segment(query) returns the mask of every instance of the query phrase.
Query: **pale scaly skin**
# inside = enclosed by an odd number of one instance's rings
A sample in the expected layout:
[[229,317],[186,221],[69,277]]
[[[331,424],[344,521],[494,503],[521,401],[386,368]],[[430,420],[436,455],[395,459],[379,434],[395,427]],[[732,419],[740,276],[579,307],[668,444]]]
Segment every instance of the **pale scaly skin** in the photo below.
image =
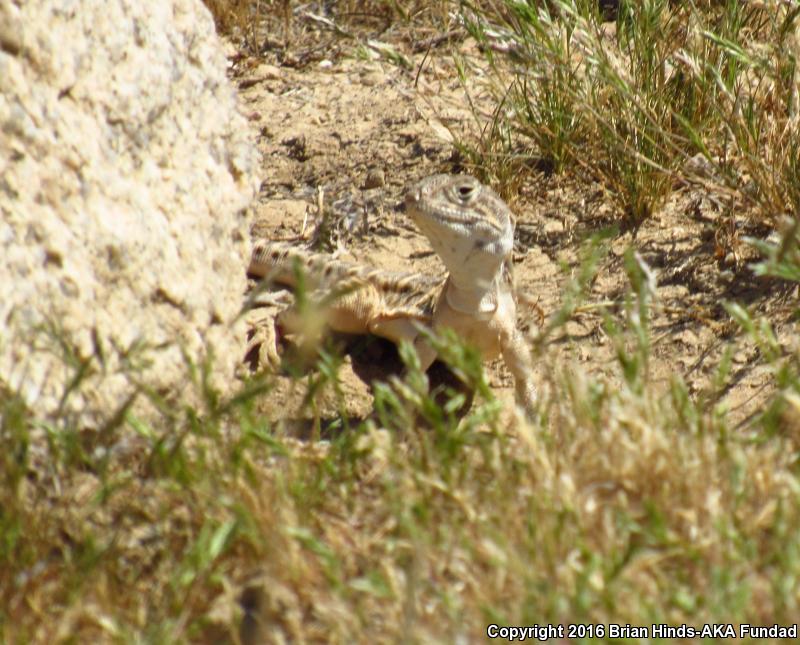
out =
[[[448,277],[433,313],[432,326],[434,330],[450,328],[480,351],[484,359],[491,359],[500,354],[514,377],[517,397],[529,416],[533,416],[536,398],[532,359],[522,334],[516,325],[516,304],[513,289],[511,256],[515,223],[514,214],[496,193],[472,177],[459,175],[437,175],[425,179],[407,193],[405,201],[407,212],[426,236],[448,270]],[[422,368],[426,370],[435,358],[435,352],[419,337],[414,341]]]
[[297,265],[308,278],[313,294],[325,294],[335,290],[342,295],[330,299],[327,322],[334,331],[359,334],[368,333],[384,337],[396,343],[405,340],[413,344],[423,370],[427,370],[437,356],[420,331],[421,327],[439,331],[448,327],[480,351],[485,360],[501,355],[515,379],[517,397],[529,415],[533,415],[536,397],[531,356],[522,334],[516,326],[516,305],[511,277],[511,254],[515,221],[514,215],[499,196],[472,177],[461,175],[436,175],[423,180],[407,193],[405,203],[407,212],[427,237],[449,271],[446,280],[419,274],[391,272],[340,261],[279,242],[263,242],[256,245],[247,273],[294,288]]

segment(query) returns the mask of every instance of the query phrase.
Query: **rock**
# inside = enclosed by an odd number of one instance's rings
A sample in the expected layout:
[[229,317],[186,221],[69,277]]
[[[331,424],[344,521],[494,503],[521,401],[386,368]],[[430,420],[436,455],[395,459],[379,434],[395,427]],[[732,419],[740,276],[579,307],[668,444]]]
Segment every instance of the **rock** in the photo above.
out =
[[384,171],[380,168],[372,168],[368,171],[363,188],[366,190],[385,187],[385,176]]
[[[28,406],[43,417],[71,415],[84,427],[98,427],[132,394],[134,378],[171,400],[189,389],[185,356],[197,364],[213,351],[213,383],[222,387],[229,383],[244,346],[244,331],[231,323],[241,308],[249,246],[247,208],[256,191],[256,156],[234,93],[225,75],[226,62],[210,16],[200,0],[141,2],[134,0],[0,0],[0,367],[0,390],[19,392]],[[81,361],[91,370],[62,406],[61,398]],[[134,408],[144,415],[149,407],[140,396]]]

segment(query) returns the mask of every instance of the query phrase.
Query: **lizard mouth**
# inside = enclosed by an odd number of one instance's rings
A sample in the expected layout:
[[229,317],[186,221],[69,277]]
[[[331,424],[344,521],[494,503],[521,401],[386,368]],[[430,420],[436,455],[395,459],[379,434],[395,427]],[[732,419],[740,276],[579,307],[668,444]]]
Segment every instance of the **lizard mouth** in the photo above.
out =
[[406,213],[419,224],[426,221],[437,222],[444,226],[453,225],[463,225],[471,221],[471,218],[465,214],[461,214],[454,208],[440,208],[435,214],[421,205],[424,203],[424,197],[421,190],[415,189],[407,194],[404,203],[404,209]]

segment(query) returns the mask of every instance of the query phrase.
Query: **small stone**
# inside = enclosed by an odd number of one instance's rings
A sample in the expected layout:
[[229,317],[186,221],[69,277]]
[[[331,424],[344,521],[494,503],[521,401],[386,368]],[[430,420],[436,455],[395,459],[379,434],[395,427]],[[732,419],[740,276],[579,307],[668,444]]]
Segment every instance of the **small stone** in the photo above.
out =
[[360,79],[362,84],[368,87],[373,87],[385,83],[386,77],[382,70],[376,69],[378,70],[369,70],[362,74]]
[[385,184],[385,175],[382,169],[370,169],[364,182],[364,189],[366,190],[383,187]]
[[279,67],[263,63],[257,66],[256,76],[264,79],[265,80],[279,80],[283,75]]

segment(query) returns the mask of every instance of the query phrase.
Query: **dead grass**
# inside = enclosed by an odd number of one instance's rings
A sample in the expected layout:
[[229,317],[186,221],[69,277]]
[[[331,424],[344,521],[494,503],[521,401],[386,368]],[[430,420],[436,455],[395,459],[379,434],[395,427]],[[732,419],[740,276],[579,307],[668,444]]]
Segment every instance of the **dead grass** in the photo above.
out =
[[341,55],[384,56],[397,61],[403,60],[398,50],[386,41],[397,39],[398,34],[414,34],[414,39],[436,38],[453,23],[452,3],[445,1],[438,2],[375,0],[360,2],[349,0],[330,3],[321,2],[299,3],[288,0],[203,0],[215,19],[218,30],[238,44],[242,52],[253,56],[274,57],[283,65],[301,67],[318,62],[324,58],[333,59]]
[[[4,641],[155,641],[336,642],[369,640],[427,642],[483,639],[488,625],[568,624],[792,624],[800,599],[793,581],[800,572],[796,424],[799,381],[795,362],[769,337],[769,328],[737,310],[741,324],[759,343],[782,388],[763,417],[745,428],[732,429],[712,392],[694,401],[678,376],[664,389],[651,386],[648,378],[650,285],[631,255],[629,305],[607,328],[618,349],[619,388],[542,357],[544,385],[539,419],[531,425],[500,414],[473,355],[448,338],[448,359],[481,394],[471,413],[461,420],[443,411],[428,393],[425,379],[413,367],[403,381],[376,387],[376,417],[354,428],[340,417],[343,430],[327,441],[296,441],[281,424],[272,427],[251,411],[255,399],[269,394],[269,376],[258,377],[229,402],[203,387],[202,370],[189,369],[189,380],[206,402],[204,410],[164,408],[163,422],[148,427],[128,414],[111,441],[63,424],[43,425],[9,392],[3,396],[1,435],[5,480],[2,490],[2,634]],[[714,383],[724,389],[729,377],[723,362]]]

